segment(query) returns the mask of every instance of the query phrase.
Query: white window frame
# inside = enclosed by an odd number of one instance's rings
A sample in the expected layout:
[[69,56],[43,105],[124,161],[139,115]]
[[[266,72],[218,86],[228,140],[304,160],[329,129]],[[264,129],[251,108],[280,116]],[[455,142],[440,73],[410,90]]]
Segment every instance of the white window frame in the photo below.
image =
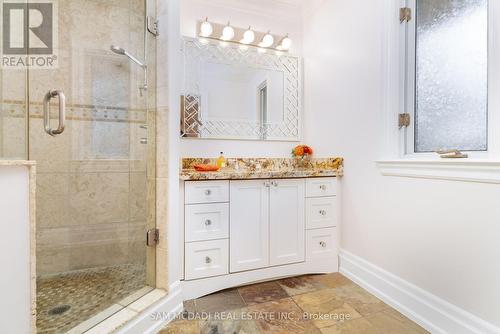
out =
[[[402,141],[400,143],[404,155],[409,158],[436,158],[437,154],[433,153],[425,153],[415,152],[415,85],[415,74],[416,55],[415,44],[416,22],[416,0],[403,0],[400,7],[407,7],[411,9],[412,15],[410,22],[400,24],[400,37],[401,39],[400,44],[403,49],[400,54],[404,70],[400,72],[401,102],[401,113],[405,112],[410,114],[411,121],[409,127],[400,128]],[[489,0],[488,50],[488,123],[487,151],[464,151],[472,159],[487,159],[498,154],[498,147],[495,147],[495,133],[500,132],[500,122],[495,124],[493,114],[499,108],[498,97],[494,96],[500,94],[500,90],[494,90],[499,85],[493,85],[495,65],[495,59],[498,67],[498,51],[493,49],[494,43],[493,39],[496,19],[500,19],[498,1],[493,0]],[[495,95],[495,91],[499,93]]]
[[[500,184],[500,44],[493,41],[500,39],[500,1],[494,0],[489,0],[488,53],[488,152],[463,152],[470,154],[468,159],[443,159],[434,153],[415,153],[414,148],[414,93],[408,95],[413,96],[411,100],[406,98],[410,88],[414,90],[415,67],[407,66],[407,33],[414,33],[416,0],[388,0],[383,2],[384,10],[383,55],[384,89],[383,106],[384,110],[386,147],[381,158],[375,161],[382,175],[417,178],[449,180]],[[399,8],[410,7],[412,11],[412,24],[399,23]],[[411,125],[407,128],[398,128],[398,115],[408,111],[411,115]],[[409,59],[414,62],[415,53],[413,49],[413,59]],[[413,78],[413,82],[408,82],[408,78]]]

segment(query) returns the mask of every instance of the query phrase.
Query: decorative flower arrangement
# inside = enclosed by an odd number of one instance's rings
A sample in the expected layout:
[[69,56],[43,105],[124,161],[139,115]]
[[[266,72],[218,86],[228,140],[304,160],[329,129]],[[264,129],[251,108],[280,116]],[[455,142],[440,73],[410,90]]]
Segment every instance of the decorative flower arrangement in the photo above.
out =
[[309,166],[311,159],[312,154],[313,156],[313,149],[310,147],[306,145],[300,145],[295,147],[292,151],[292,156],[296,158],[298,166],[301,167],[305,167]]

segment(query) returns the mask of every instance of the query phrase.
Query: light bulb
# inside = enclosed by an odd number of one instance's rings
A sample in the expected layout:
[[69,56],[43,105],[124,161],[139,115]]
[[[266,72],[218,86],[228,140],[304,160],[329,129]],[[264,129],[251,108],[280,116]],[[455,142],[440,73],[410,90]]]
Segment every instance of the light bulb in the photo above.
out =
[[206,20],[201,24],[200,29],[200,35],[203,37],[209,37],[211,36],[213,32],[213,28],[210,22],[208,22],[208,18],[206,18]]
[[274,39],[272,35],[268,32],[262,39],[260,43],[259,42],[259,46],[267,48],[268,47],[272,46],[274,43]]
[[221,39],[225,41],[229,41],[233,39],[235,34],[235,32],[233,28],[231,27],[229,21],[228,23],[224,28],[222,34]]
[[255,34],[251,29],[251,27],[249,27],[244,33],[243,38],[241,41],[241,43],[246,44],[251,44],[255,39]]
[[292,44],[292,40],[287,36],[284,37],[280,43],[280,45],[278,47],[279,50],[289,50]]

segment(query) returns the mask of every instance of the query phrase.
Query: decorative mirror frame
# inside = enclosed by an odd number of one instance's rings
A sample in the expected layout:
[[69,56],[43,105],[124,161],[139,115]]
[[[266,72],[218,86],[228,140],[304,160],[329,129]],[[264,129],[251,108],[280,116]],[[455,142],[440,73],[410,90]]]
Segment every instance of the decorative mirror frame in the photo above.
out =
[[[222,44],[221,43],[187,37],[183,37],[182,50],[184,57],[183,94],[181,100],[181,138],[211,139],[231,139],[281,141],[299,141],[301,132],[302,96],[302,62],[300,57],[268,50],[264,52],[254,47],[243,48],[230,43]],[[201,64],[208,61],[220,64],[245,66],[258,69],[279,71],[284,73],[283,112],[283,122],[263,125],[257,122],[210,120],[204,120],[201,111],[200,82]]]

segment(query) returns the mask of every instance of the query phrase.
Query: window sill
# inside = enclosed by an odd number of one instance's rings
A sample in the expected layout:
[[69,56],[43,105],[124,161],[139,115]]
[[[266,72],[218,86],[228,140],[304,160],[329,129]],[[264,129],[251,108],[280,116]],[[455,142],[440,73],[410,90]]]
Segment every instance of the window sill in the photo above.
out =
[[375,161],[382,175],[389,176],[430,179],[449,180],[455,181],[500,184],[500,161],[483,160],[475,159],[456,159],[425,160],[404,159],[388,160]]

